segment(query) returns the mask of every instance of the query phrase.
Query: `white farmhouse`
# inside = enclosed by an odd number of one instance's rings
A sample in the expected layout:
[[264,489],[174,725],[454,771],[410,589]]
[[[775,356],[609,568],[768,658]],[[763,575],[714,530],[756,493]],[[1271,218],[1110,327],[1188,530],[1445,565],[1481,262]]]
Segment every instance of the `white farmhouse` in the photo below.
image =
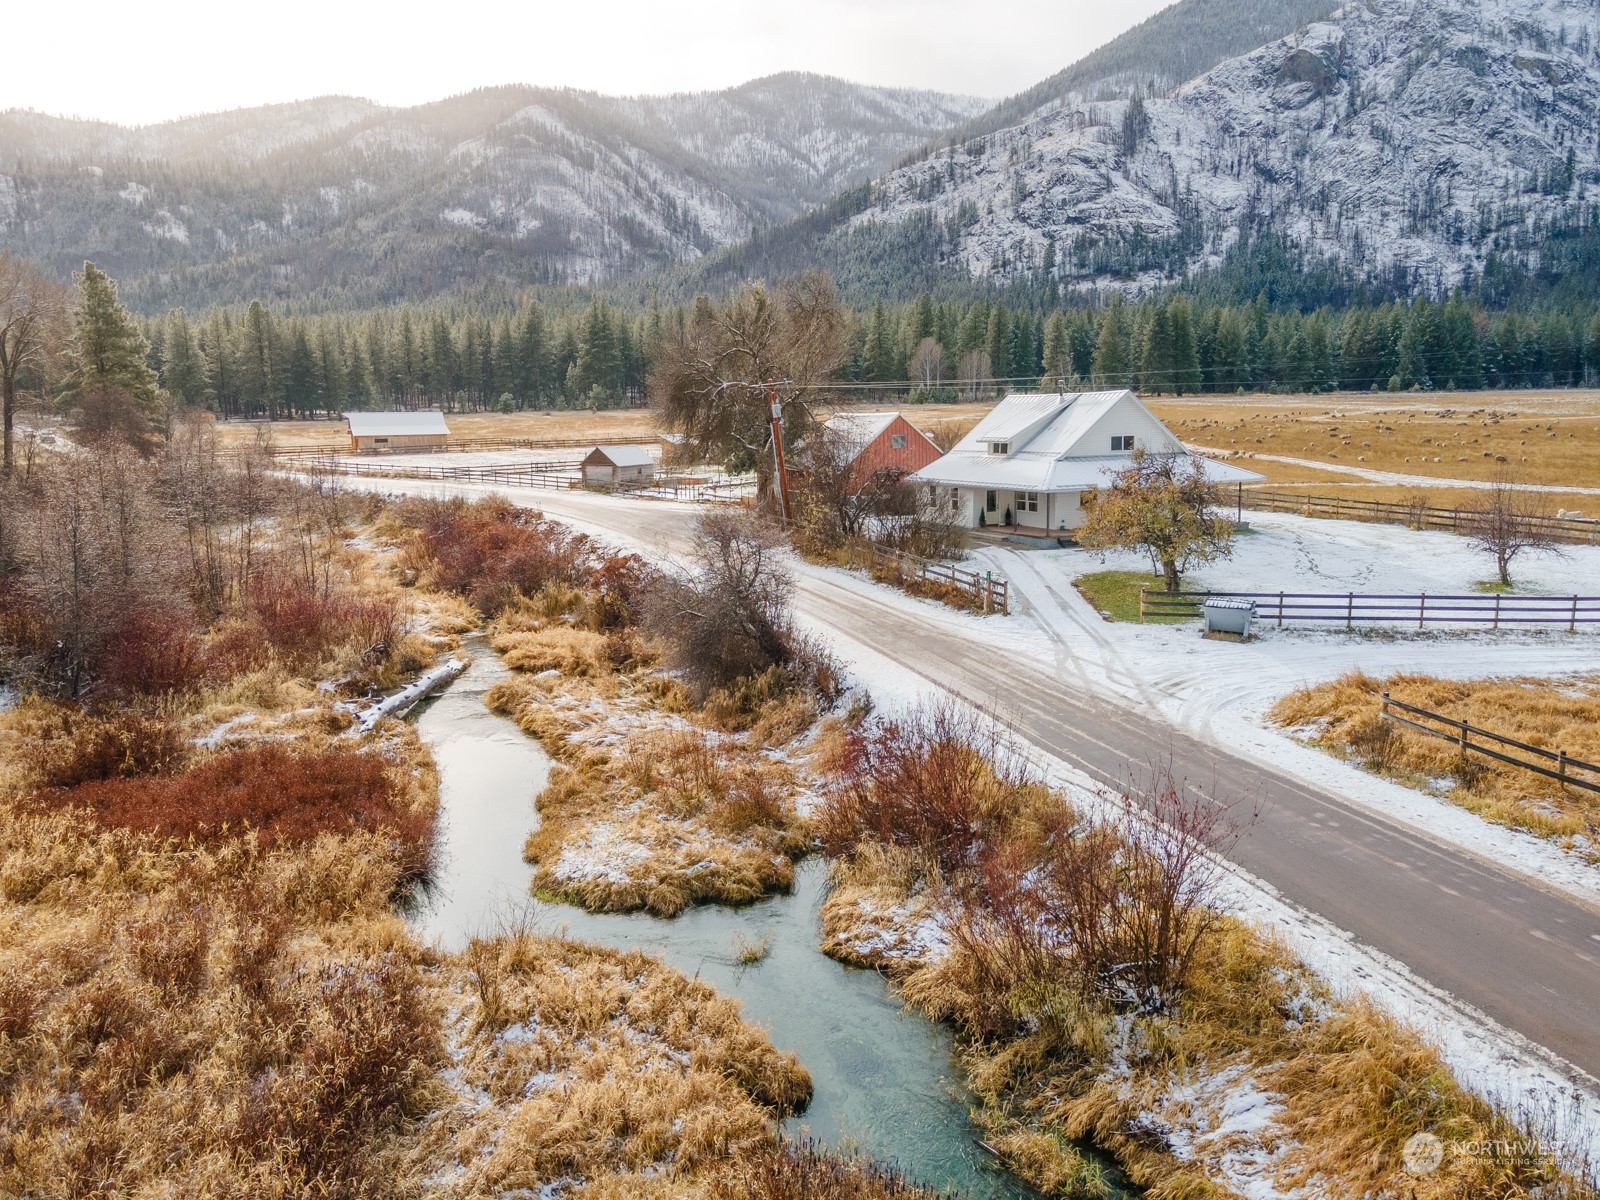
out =
[[[912,480],[928,485],[933,501],[950,509],[964,525],[1008,526],[1022,534],[1050,538],[1073,531],[1084,523],[1083,497],[1107,485],[1112,475],[1131,464],[1134,451],[1142,447],[1148,454],[1184,455],[1189,452],[1132,391],[1121,390],[1089,393],[1017,394],[1006,397],[948,454],[914,473]],[[1262,475],[1225,463],[1201,458],[1210,481],[1231,485],[1262,481]]]

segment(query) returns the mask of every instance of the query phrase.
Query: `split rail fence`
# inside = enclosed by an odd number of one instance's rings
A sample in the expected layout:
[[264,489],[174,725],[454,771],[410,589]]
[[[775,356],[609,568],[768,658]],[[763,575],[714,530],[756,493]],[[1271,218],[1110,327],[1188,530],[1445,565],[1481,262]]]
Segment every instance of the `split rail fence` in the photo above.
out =
[[[1441,714],[1392,699],[1388,692],[1383,692],[1381,712],[1382,719],[1458,745],[1463,755],[1474,753],[1556,780],[1565,785],[1600,793],[1600,765],[1571,758],[1562,751],[1550,751]],[[1535,757],[1537,762],[1493,748],[1483,742],[1514,749]],[[1401,716],[1390,710],[1397,710],[1410,716]],[[1594,776],[1590,780],[1580,775]]]
[[[540,438],[457,438],[451,437],[445,446],[424,451],[429,454],[501,450],[590,449],[605,443],[604,439]],[[401,458],[421,452],[413,449],[379,450],[364,451],[359,454],[347,443],[324,443],[310,446],[271,447],[267,453],[274,457],[286,458],[358,457],[362,459],[385,458]],[[642,436],[625,440],[628,445],[646,445],[660,442],[658,437]]]
[[1600,624],[1600,596],[1538,596],[1491,594],[1453,595],[1444,594],[1388,595],[1354,593],[1222,592],[1168,593],[1141,588],[1139,618],[1197,618],[1206,599],[1255,600],[1257,619],[1281,626],[1288,622],[1342,623],[1348,631],[1364,623],[1413,624],[1420,630],[1430,625],[1471,624],[1498,628],[1508,625],[1551,625],[1576,633],[1580,625]]
[[567,489],[581,486],[580,461],[503,465],[469,466],[402,466],[389,461],[377,462],[349,457],[304,459],[299,465],[304,469],[318,473],[399,479],[480,482],[510,486]]
[[[1459,533],[1468,530],[1477,515],[1469,510],[1342,497],[1316,496],[1246,489],[1242,493],[1242,505],[1247,508],[1312,516],[1359,520],[1371,523],[1397,524],[1416,529],[1436,529]],[[1553,540],[1578,544],[1600,544],[1600,519],[1568,516],[1550,516],[1539,523],[1543,532]]]
[[857,560],[873,574],[891,573],[901,580],[912,578],[951,585],[969,592],[985,611],[1009,614],[1009,584],[1007,580],[987,572],[981,573],[946,563],[934,562],[891,548],[869,543],[858,554]]

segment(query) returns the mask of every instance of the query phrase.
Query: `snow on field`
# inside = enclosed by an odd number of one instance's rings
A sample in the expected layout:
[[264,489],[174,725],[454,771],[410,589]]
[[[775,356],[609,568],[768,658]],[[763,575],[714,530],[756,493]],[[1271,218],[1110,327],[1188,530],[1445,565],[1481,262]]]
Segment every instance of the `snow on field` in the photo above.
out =
[[[1403,964],[1360,943],[1339,927],[1287,901],[1270,885],[1226,861],[1218,898],[1223,907],[1256,925],[1271,929],[1340,996],[1362,995],[1415,1028],[1438,1049],[1463,1084],[1515,1114],[1525,1116],[1560,1150],[1591,1162],[1600,1161],[1600,1094],[1573,1082],[1571,1068],[1549,1052],[1418,977]],[[1230,1184],[1246,1195],[1269,1195],[1270,1157],[1255,1156],[1230,1145],[1227,1136],[1270,1118],[1272,1100],[1256,1091],[1247,1077],[1236,1081],[1220,1100],[1219,1124],[1188,1149],[1224,1170]],[[921,699],[945,696],[936,686],[843,631],[827,631],[835,652],[846,662],[854,684],[869,688],[882,711],[898,712]],[[1075,803],[1090,809],[1102,803],[1096,781],[1061,760],[1030,747],[1029,756],[1048,781]],[[914,600],[932,612],[939,606]]]
[[[1448,487],[1469,490],[1491,490],[1501,485],[1495,481],[1474,480],[1402,473],[1296,457],[1249,451],[1238,453],[1222,448],[1195,443],[1184,444],[1198,453],[1219,457],[1249,459],[1286,464],[1355,477],[1370,483],[1387,486],[1434,487]],[[1542,484],[1512,484],[1507,485],[1518,491],[1557,491],[1568,494],[1600,495],[1600,487],[1564,486],[1551,489]]]
[[[1016,597],[1005,638],[1055,668],[1059,677],[1166,718],[1182,728],[1501,863],[1513,866],[1574,892],[1600,900],[1600,869],[1540,837],[1493,825],[1443,799],[1390,782],[1300,743],[1266,723],[1265,714],[1281,695],[1358,669],[1379,677],[1404,671],[1453,678],[1548,676],[1600,671],[1600,630],[1476,630],[1466,627],[1418,632],[1409,627],[1369,627],[1349,634],[1341,626],[1257,627],[1258,641],[1247,644],[1203,640],[1196,627],[1107,623],[1071,584],[1080,575],[1108,569],[1148,569],[1148,563],[1133,554],[995,547],[974,556],[1012,582]],[[1234,559],[1200,568],[1187,578],[1186,587],[1257,591],[1467,592],[1483,571],[1484,558],[1453,534],[1277,514],[1251,514],[1256,533],[1239,538]],[[1600,595],[1600,547],[1571,546],[1563,559],[1544,556],[1519,560],[1517,572],[1531,592]]]
[[387,467],[402,471],[413,468],[453,467],[474,468],[505,466],[528,466],[553,463],[576,463],[588,452],[581,448],[547,448],[465,452],[455,451],[427,454],[412,454],[362,457],[356,460],[366,473],[379,474]]

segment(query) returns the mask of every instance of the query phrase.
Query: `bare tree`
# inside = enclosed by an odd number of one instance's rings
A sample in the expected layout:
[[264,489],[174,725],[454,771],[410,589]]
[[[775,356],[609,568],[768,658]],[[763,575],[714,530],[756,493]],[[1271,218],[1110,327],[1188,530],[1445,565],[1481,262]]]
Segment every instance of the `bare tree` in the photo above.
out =
[[908,365],[909,377],[917,382],[922,389],[932,390],[941,386],[944,378],[945,362],[945,348],[932,336],[923,338],[916,348]]
[[837,693],[838,669],[829,658],[793,627],[791,607],[793,580],[783,561],[784,545],[779,528],[749,513],[724,510],[709,512],[697,521],[691,562],[682,569],[664,574],[654,582],[645,605],[645,627],[668,647],[668,660],[702,700],[714,689],[730,687],[779,666],[831,702]]
[[42,391],[51,366],[65,346],[70,290],[64,285],[51,280],[36,267],[9,252],[0,253],[0,447],[0,473],[10,474],[14,467],[14,420],[27,385],[31,382],[36,393]]
[[908,517],[916,513],[916,487],[907,482],[904,471],[866,469],[856,460],[861,446],[839,431],[821,425],[805,447],[797,463],[798,521],[803,531],[821,545],[832,546],[865,536],[878,518]]
[[701,296],[681,331],[669,332],[657,346],[650,378],[650,395],[664,429],[681,435],[698,458],[764,474],[772,470],[771,397],[774,393],[784,418],[786,441],[801,446],[816,425],[812,409],[817,385],[830,378],[847,359],[847,318],[831,279],[823,273],[813,272],[783,283],[772,294],[761,284],[747,286],[722,307]]
[[1502,473],[1476,504],[1468,508],[1468,518],[1462,530],[1474,546],[1494,556],[1501,586],[1512,585],[1510,569],[1514,560],[1524,552],[1560,555],[1564,553],[1554,538],[1549,506],[1542,492],[1516,485],[1507,474]]
[[966,389],[969,399],[976,400],[980,395],[991,374],[991,364],[987,352],[982,350],[973,350],[962,356],[957,365],[957,374],[962,386]]

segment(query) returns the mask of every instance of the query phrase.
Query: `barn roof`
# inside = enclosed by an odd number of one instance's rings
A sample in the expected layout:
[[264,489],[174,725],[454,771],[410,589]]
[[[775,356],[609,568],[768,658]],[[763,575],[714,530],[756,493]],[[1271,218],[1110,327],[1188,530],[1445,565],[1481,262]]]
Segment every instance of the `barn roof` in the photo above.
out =
[[393,412],[347,412],[343,414],[348,423],[350,435],[358,437],[415,436],[433,435],[448,436],[449,432],[443,413],[435,410]]
[[825,423],[825,427],[840,438],[849,448],[853,454],[858,454],[877,439],[901,414],[895,411],[881,412],[841,412],[830,416]]
[[648,446],[641,445],[597,446],[587,458],[586,462],[598,456],[617,468],[654,465],[655,457]]

